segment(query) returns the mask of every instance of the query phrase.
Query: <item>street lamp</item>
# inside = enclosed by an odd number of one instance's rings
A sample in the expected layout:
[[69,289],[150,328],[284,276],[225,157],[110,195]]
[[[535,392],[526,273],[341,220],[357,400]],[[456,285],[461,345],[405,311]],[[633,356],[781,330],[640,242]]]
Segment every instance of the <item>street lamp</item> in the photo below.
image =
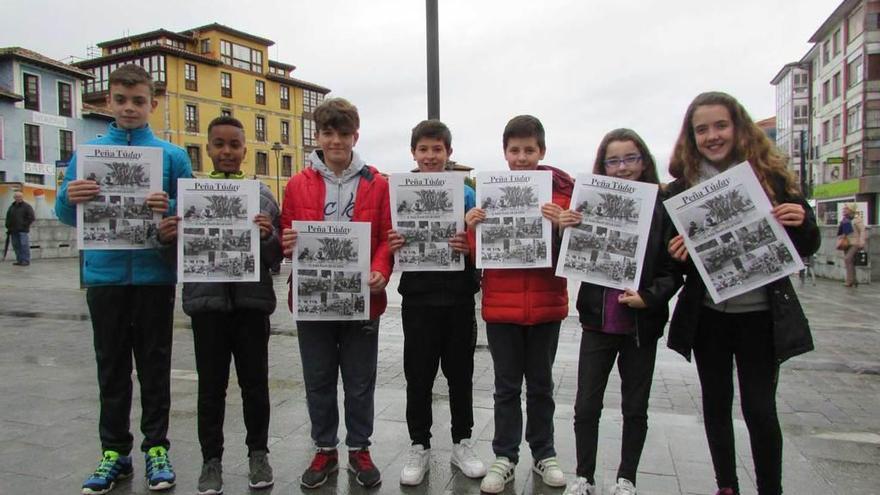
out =
[[279,203],[283,202],[282,201],[282,193],[280,187],[280,163],[281,153],[284,148],[281,143],[276,141],[271,148],[275,155],[276,159],[276,185],[277,195]]

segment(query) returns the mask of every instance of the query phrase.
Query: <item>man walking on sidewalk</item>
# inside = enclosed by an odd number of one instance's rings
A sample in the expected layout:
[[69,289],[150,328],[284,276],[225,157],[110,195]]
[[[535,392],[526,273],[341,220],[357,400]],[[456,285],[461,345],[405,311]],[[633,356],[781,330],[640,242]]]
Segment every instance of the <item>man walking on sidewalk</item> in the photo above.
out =
[[35,216],[33,208],[23,200],[23,195],[20,191],[14,193],[14,201],[7,211],[5,223],[7,234],[11,239],[16,258],[14,265],[21,266],[28,266],[30,263],[30,255],[29,232],[30,225],[34,222]]

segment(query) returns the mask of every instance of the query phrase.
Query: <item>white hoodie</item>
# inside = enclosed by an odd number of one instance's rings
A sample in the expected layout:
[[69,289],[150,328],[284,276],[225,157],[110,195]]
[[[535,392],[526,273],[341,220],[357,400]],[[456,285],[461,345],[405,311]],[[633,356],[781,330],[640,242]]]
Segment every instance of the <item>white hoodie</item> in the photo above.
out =
[[312,167],[321,174],[324,179],[326,187],[324,210],[325,221],[351,221],[353,213],[358,185],[362,170],[366,165],[354,150],[350,164],[339,177],[324,163],[322,150],[315,150],[310,155]]

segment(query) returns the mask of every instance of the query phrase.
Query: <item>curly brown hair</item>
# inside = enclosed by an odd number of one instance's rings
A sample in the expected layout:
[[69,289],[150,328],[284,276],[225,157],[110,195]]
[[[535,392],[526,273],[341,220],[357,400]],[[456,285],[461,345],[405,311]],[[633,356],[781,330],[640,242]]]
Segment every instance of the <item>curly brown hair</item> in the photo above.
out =
[[787,159],[768,138],[761,128],[756,125],[742,105],[731,95],[721,92],[706,92],[698,95],[690,104],[684,117],[680,133],[675,145],[670,161],[669,172],[674,178],[683,178],[690,185],[696,184],[699,173],[700,163],[704,158],[698,151],[692,123],[694,113],[699,106],[720,105],[725,107],[729,112],[735,133],[735,141],[732,153],[733,163],[748,161],[758,179],[771,201],[775,204],[775,192],[770,179],[783,180],[785,192],[792,196],[800,196],[801,192],[793,175],[787,167]]
[[659,184],[659,179],[654,158],[644,141],[635,131],[625,128],[620,128],[608,132],[603,138],[597,151],[592,173],[600,175],[608,175],[604,162],[608,147],[610,143],[618,141],[629,141],[633,143],[639,151],[644,168],[644,172],[640,176],[639,181],[654,184]]

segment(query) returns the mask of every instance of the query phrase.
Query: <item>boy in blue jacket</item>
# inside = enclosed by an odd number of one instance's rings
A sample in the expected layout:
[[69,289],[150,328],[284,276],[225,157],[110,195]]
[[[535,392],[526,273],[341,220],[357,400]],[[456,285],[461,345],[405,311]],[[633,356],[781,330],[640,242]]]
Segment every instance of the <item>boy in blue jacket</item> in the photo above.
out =
[[[141,449],[145,454],[145,476],[150,490],[164,490],[173,487],[176,479],[167,452],[170,444],[167,438],[170,404],[170,364],[176,275],[175,268],[164,261],[159,248],[132,250],[86,250],[81,276],[87,289],[87,301],[93,327],[100,400],[99,433],[103,454],[96,470],[82,485],[82,494],[104,494],[111,490],[118,480],[130,477],[133,472],[130,452],[134,444],[130,428],[132,354],[134,355],[140,387],[142,408],[141,429],[144,436]],[[124,65],[110,73],[107,106],[115,118],[106,135],[87,144],[149,146],[163,148],[162,192],[150,193],[145,202],[154,212],[174,214],[177,179],[192,177],[190,161],[184,150],[153,135],[147,120],[159,102],[153,98],[154,87],[149,74],[137,65]],[[76,205],[92,200],[100,193],[101,186],[93,180],[76,178],[76,159],[74,155],[59,191],[55,208],[57,216],[64,223],[76,227]]]

